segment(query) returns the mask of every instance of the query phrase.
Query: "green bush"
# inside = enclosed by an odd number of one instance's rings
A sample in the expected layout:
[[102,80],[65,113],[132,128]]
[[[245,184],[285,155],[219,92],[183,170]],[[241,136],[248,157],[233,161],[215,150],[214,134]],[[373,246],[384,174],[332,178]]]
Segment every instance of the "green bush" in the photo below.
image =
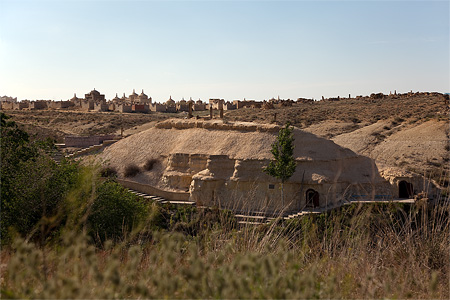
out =
[[112,178],[116,178],[118,173],[115,167],[108,166],[103,168],[100,171],[100,176],[103,177],[108,178],[108,177]]
[[117,241],[121,239],[137,225],[144,221],[148,213],[148,208],[145,203],[141,202],[138,197],[127,190],[116,182],[108,180],[102,183],[96,190],[96,197],[93,203],[88,216],[88,224],[90,228],[90,233],[93,238],[98,241],[104,241],[110,239]]
[[75,184],[78,171],[78,164],[70,161],[64,160],[58,165],[50,156],[55,147],[52,141],[30,141],[28,133],[22,130],[4,114],[1,113],[1,210],[1,244],[9,244],[12,232],[32,238],[40,237],[42,241],[57,227],[64,221],[66,207],[64,199],[70,188]]

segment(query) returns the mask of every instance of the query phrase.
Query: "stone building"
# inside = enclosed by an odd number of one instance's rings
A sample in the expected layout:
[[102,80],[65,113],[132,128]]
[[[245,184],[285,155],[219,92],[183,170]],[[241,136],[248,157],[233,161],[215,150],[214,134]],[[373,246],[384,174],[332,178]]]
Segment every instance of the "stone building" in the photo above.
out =
[[28,109],[30,105],[30,101],[26,100],[22,101],[14,102],[12,104],[12,108],[13,110],[17,110]]
[[36,110],[47,109],[48,107],[48,101],[42,100],[39,100],[35,101],[31,101],[30,104],[29,109],[32,110]]
[[184,98],[177,103],[176,104],[176,108],[178,112],[188,112],[189,110],[189,104],[184,99]]
[[166,112],[166,105],[164,104],[156,103],[152,103],[150,106],[150,110],[154,112]]
[[171,98],[171,95],[168,100],[165,102],[166,108],[166,112],[172,113],[176,113],[177,111],[176,105],[175,101]]
[[151,104],[152,100],[152,98],[147,96],[146,93],[145,95],[143,89],[141,93],[138,97],[137,103],[135,104],[147,104],[147,105]]
[[246,100],[245,97],[243,101],[239,100],[233,100],[233,105],[234,105],[236,109],[247,108],[261,108],[262,106],[262,102],[260,102],[253,100]]
[[75,92],[74,95],[69,101],[71,101],[72,102],[74,107],[81,107],[81,103],[83,99],[77,97]]
[[132,94],[129,95],[127,99],[128,101],[133,103],[133,102],[138,100],[138,95],[139,94],[135,93],[135,89],[134,88]]
[[213,110],[218,110],[223,109],[223,106],[225,102],[224,99],[209,99],[209,107],[212,107]]
[[206,103],[202,102],[199,98],[195,103],[193,107],[193,110],[196,111],[204,111],[208,108],[206,108]]
[[74,107],[74,103],[70,101],[50,101],[48,105],[48,108],[53,109],[68,109]]
[[81,99],[81,109],[85,111],[89,111],[94,109],[94,104],[96,103],[92,100],[87,100],[83,99],[82,101]]
[[102,101],[94,102],[94,106],[93,110],[99,112],[104,112],[109,110],[109,106],[104,100]]
[[132,106],[131,104],[123,103],[118,103],[120,104],[115,104],[115,110],[119,112],[126,113],[131,113],[132,111]]
[[148,113],[150,110],[150,108],[148,104],[132,104],[132,109],[131,107],[132,112],[143,113]]
[[93,101],[94,103],[98,101],[105,101],[105,95],[101,94],[94,88],[95,89],[90,92],[91,93],[85,94],[85,100],[89,101]]

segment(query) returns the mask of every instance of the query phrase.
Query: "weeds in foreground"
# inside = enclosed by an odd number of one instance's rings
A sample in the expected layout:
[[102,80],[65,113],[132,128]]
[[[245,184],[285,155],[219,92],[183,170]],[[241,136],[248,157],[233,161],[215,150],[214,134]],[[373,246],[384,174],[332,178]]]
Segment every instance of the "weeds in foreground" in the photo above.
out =
[[2,298],[39,298],[277,298],[449,298],[449,226],[448,203],[434,206],[353,205],[318,216],[307,216],[287,222],[276,221],[268,225],[236,227],[226,213],[188,209],[172,215],[173,221],[168,229],[158,230],[154,223],[150,234],[141,229],[119,243],[106,242],[96,248],[86,235],[71,230],[64,234],[60,244],[40,247],[19,239],[9,248],[1,250],[2,262],[6,267],[2,272]]

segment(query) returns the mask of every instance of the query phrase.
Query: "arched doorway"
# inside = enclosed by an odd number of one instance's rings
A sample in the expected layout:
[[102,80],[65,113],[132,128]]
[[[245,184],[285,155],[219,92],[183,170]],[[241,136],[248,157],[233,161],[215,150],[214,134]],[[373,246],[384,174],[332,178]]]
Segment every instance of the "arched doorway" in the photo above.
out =
[[413,197],[414,194],[413,189],[413,185],[410,183],[406,181],[400,181],[399,184],[399,198],[409,198]]
[[319,197],[319,193],[316,191],[312,189],[308,189],[306,192],[306,203],[307,207],[318,207],[320,206]]

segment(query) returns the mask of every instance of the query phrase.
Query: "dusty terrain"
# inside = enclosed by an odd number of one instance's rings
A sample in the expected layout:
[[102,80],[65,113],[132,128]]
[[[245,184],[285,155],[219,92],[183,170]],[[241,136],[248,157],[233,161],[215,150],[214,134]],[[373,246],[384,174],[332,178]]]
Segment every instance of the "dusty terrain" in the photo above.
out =
[[119,136],[122,127],[124,131],[124,135],[132,134],[149,128],[156,121],[160,121],[168,118],[185,116],[182,114],[164,114],[160,113],[150,114],[126,113],[121,114],[114,112],[85,112],[58,110],[50,110],[28,111],[5,111],[6,114],[12,116],[14,121],[25,128],[28,132],[36,134],[41,137],[51,137],[57,140],[57,142],[63,142],[66,135],[81,135],[118,134]]
[[[375,159],[379,167],[395,166],[422,173],[433,173],[433,177],[439,177],[449,165],[449,143],[448,101],[443,95],[419,93],[401,97],[378,99],[363,98],[357,99],[342,99],[338,101],[320,101],[308,104],[294,103],[290,106],[266,110],[249,108],[225,112],[225,120],[264,123],[273,123],[275,112],[277,124],[283,124],[288,120],[295,126],[308,132],[330,139],[339,145]],[[62,143],[64,135],[120,134],[122,126],[125,137],[149,129],[158,121],[170,118],[186,118],[186,113],[175,114],[157,113],[144,114],[128,113],[121,114],[113,112],[105,113],[45,110],[47,111],[6,111],[14,120],[39,137],[52,137]],[[208,115],[208,112],[200,112],[199,115]]]

